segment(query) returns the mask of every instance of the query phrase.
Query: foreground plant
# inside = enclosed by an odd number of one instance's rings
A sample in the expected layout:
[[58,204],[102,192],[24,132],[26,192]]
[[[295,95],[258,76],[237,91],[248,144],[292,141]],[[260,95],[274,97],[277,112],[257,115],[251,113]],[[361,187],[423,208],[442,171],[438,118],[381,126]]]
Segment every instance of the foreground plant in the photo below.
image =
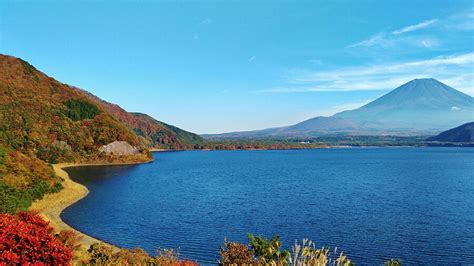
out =
[[400,259],[391,259],[387,261],[384,264],[384,266],[398,266],[402,265],[402,263]]
[[180,266],[194,266],[199,264],[192,261],[179,259],[177,253],[171,249],[158,249],[156,258],[151,256],[141,248],[130,249],[121,249],[118,251],[114,251],[113,247],[98,243],[93,243],[88,250],[90,257],[88,264],[97,265],[147,265]]
[[330,248],[325,247],[317,248],[315,243],[305,238],[300,245],[296,240],[291,252],[287,250],[281,250],[282,243],[277,235],[268,240],[261,236],[255,236],[249,233],[249,244],[245,245],[237,242],[228,242],[226,238],[220,251],[221,255],[220,265],[289,265],[300,266],[307,265],[322,266],[326,265],[343,266],[352,265],[350,260],[341,251],[339,254],[336,247],[331,253]]
[[290,264],[299,266],[308,265],[333,265],[342,266],[351,265],[350,260],[341,252],[337,255],[337,248],[335,248],[333,253],[330,252],[330,248],[326,247],[317,248],[315,243],[307,239],[303,239],[301,246],[296,240],[292,250],[292,258],[290,258]]
[[284,265],[288,261],[290,257],[290,252],[287,250],[280,251],[282,245],[279,236],[273,236],[269,241],[265,238],[261,236],[255,236],[249,233],[248,236],[250,241],[250,245],[253,251],[255,256],[255,260],[260,264]]
[[73,251],[77,250],[81,245],[80,242],[82,240],[82,236],[79,235],[79,234],[72,230],[63,230],[59,233],[54,236],[59,240],[60,240],[63,245]]
[[248,265],[254,263],[254,255],[253,251],[249,250],[249,246],[236,242],[228,242],[225,237],[224,244],[220,250],[221,257],[220,264],[223,265],[229,265],[233,264],[242,265]]
[[22,265],[36,264],[45,265],[66,265],[70,263],[72,256],[72,250],[66,247],[56,238],[52,234],[53,230],[48,223],[35,213],[27,212],[20,212],[16,215],[6,214],[0,214],[0,264],[13,265],[21,264]]

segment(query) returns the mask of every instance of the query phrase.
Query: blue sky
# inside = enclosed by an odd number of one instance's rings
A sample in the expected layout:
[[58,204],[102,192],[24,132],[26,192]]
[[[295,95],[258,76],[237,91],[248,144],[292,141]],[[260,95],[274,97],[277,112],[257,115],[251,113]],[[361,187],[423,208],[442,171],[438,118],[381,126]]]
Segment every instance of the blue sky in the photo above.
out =
[[214,133],[258,129],[292,124],[319,115],[329,115],[342,110],[357,108],[414,78],[432,77],[466,93],[474,96],[474,5],[468,1],[362,1],[123,1],[114,2],[32,1],[0,1],[0,52],[25,59],[47,74],[63,82],[85,89],[110,102],[117,103],[127,110],[147,113],[160,120],[197,133]]

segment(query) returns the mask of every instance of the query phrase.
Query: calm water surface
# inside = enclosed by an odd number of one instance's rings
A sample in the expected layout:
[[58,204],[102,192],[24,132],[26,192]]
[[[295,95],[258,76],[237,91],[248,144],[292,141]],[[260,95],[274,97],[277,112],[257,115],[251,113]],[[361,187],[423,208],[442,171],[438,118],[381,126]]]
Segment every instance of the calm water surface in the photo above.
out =
[[338,149],[263,151],[199,151],[154,153],[154,163],[131,166],[81,167],[67,169],[74,180],[86,185],[91,193],[85,198],[64,211],[61,217],[70,225],[90,235],[122,247],[142,247],[152,254],[159,247],[179,248],[181,256],[205,263],[216,262],[225,235],[229,240],[247,242],[247,232],[269,236],[279,233],[283,242],[290,246],[297,239],[309,238],[322,245],[336,246],[346,252],[355,263],[380,263],[391,257],[400,258],[407,263],[474,263],[474,148],[362,148],[358,149]]

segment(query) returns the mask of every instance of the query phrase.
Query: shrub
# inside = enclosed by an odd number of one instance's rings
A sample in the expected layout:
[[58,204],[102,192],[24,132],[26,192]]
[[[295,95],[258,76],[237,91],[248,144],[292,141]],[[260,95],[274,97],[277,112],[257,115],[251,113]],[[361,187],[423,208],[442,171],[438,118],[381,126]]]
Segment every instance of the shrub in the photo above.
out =
[[174,250],[170,249],[158,249],[157,251],[157,255],[155,258],[155,262],[159,265],[172,265],[175,263],[174,262],[178,261],[178,255]]
[[122,249],[118,252],[113,255],[113,264],[122,265],[152,265],[153,263],[153,258],[149,256],[147,252],[140,248],[136,248],[131,250],[126,249]]
[[95,242],[88,250],[90,257],[89,264],[108,265],[155,265],[190,266],[198,265],[197,263],[187,260],[179,260],[176,251],[170,249],[157,250],[158,255],[156,257],[152,257],[142,249],[138,248],[130,250],[128,249],[121,249],[115,253],[113,248]]
[[[260,235],[256,237],[249,233],[250,244],[246,245],[235,242],[228,242],[225,238],[224,243],[220,250],[221,256],[220,265],[292,265],[296,266],[311,265],[323,266],[327,265],[342,266],[346,266],[353,265],[349,259],[345,256],[343,252],[338,253],[337,248],[331,252],[329,248],[325,247],[317,248],[315,243],[305,238],[300,245],[296,240],[291,253],[288,250],[280,251],[281,243],[278,236],[274,236],[270,241]],[[251,249],[247,249],[250,245]],[[400,264],[392,264],[397,266]]]
[[112,261],[112,257],[114,253],[112,248],[98,243],[94,243],[89,247],[88,252],[90,255],[90,263],[93,264],[104,264],[109,263]]
[[255,236],[251,234],[247,234],[250,240],[250,246],[256,258],[258,263],[266,264],[270,263],[271,264],[283,264],[290,259],[290,252],[287,250],[280,251],[282,245],[279,236],[273,236],[271,240],[269,241],[265,238],[261,236]]
[[72,252],[50,233],[54,230],[41,217],[34,213],[26,212],[20,212],[16,215],[4,214],[0,214],[0,264],[6,264],[10,265],[17,264],[21,265],[38,263],[53,265],[61,265],[68,264],[72,257]]
[[6,152],[5,148],[1,147],[0,148],[0,165],[4,165],[6,160]]
[[31,199],[29,195],[24,193],[20,190],[10,186],[6,184],[0,180],[0,213],[14,213],[18,210],[26,210],[31,204]]
[[74,121],[77,121],[87,119],[92,119],[100,113],[100,112],[97,106],[88,102],[82,100],[74,99],[70,99],[65,102],[66,107],[68,108],[67,112],[67,116]]
[[46,193],[53,193],[57,192],[63,188],[61,183],[56,183],[50,187],[47,182],[43,180],[36,179],[32,181],[32,184],[27,188],[16,188],[5,183],[4,181],[0,180],[0,213],[8,213],[12,214],[18,211],[27,210],[28,208],[34,200],[43,198]]
[[72,230],[63,230],[59,232],[61,233],[55,235],[56,238],[66,247],[73,251],[78,249],[80,246],[80,242],[82,238],[79,234]]
[[253,252],[249,250],[249,246],[236,242],[228,242],[226,238],[223,243],[225,244],[221,247],[220,252],[221,258],[220,265],[228,265],[235,264],[239,265],[252,264],[254,261],[253,256]]

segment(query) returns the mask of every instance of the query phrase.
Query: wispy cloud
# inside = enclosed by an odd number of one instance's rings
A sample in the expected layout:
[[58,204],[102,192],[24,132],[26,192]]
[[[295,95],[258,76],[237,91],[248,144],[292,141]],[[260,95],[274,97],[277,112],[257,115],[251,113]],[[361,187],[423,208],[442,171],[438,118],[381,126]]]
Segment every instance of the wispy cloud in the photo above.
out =
[[374,35],[367,39],[353,44],[347,47],[351,48],[361,46],[366,47],[370,47],[376,45],[388,44],[388,40],[385,38],[385,34],[383,33],[379,33],[375,35]]
[[202,20],[199,24],[201,26],[206,26],[212,24],[213,20],[210,18],[206,18]]
[[348,46],[348,48],[363,47],[367,47],[378,46],[385,47],[396,46],[396,44],[405,44],[412,45],[420,47],[429,48],[434,47],[439,45],[439,41],[431,36],[431,38],[421,37],[417,38],[412,36],[411,38],[402,37],[401,35],[407,33],[427,28],[433,25],[439,21],[438,19],[430,19],[417,24],[407,26],[400,29],[394,30],[390,33],[386,32],[381,32],[374,35],[365,40],[360,41]]
[[427,20],[417,24],[407,26],[397,30],[392,31],[392,34],[397,35],[422,29],[426,28],[432,25],[438,21],[438,19],[430,19],[432,20]]
[[446,21],[443,26],[446,30],[453,31],[451,30],[466,31],[470,31],[474,30],[474,7],[466,12],[464,12],[457,14],[453,15],[446,19]]
[[474,95],[473,85],[474,85],[474,52],[469,53],[437,57],[433,58],[415,61],[395,62],[365,66],[351,67],[328,71],[321,71],[301,70],[291,71],[287,86],[273,88],[256,91],[259,93],[282,93],[315,92],[352,91],[373,90],[384,90],[393,89],[415,78],[435,78],[468,94]]
[[425,38],[421,39],[418,39],[417,42],[418,46],[428,48],[434,47],[439,45],[439,41],[437,39],[431,38]]
[[452,31],[469,31],[474,30],[474,9],[469,10],[446,17],[426,20],[416,24],[410,25],[390,31],[383,31],[375,34],[366,39],[347,46],[347,48],[365,48],[374,47],[391,48],[408,47],[406,46],[425,48],[430,48],[437,47],[441,45],[440,39],[434,36],[426,37],[426,31],[429,27],[435,29],[429,33],[434,34],[452,33]]

